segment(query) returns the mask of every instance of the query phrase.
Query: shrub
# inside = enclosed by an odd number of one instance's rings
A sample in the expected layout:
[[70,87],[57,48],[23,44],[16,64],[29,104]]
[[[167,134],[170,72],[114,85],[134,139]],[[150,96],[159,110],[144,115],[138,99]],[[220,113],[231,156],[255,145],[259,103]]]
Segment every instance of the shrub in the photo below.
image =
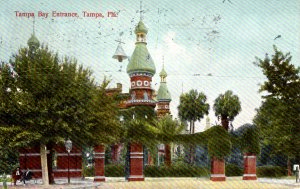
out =
[[215,126],[213,127],[212,127],[208,130],[207,131],[209,137],[208,144],[208,152],[210,156],[211,157],[215,157],[219,159],[223,159],[226,156],[230,154],[231,150],[231,144],[230,137],[227,131],[221,126]]
[[145,167],[144,173],[146,177],[193,177],[208,176],[209,172],[206,168],[193,166],[185,164],[186,165],[180,164],[176,165],[174,165],[170,167],[164,166],[159,166],[161,167],[155,166],[153,166],[149,165]]
[[246,127],[243,132],[241,136],[241,141],[240,139],[241,146],[243,150],[244,154],[245,153],[259,154],[260,152],[259,132],[258,128],[256,126],[252,126],[250,127]]
[[228,176],[242,176],[243,172],[243,168],[239,167],[238,165],[232,164],[226,164],[225,171],[225,175]]
[[125,177],[125,168],[123,164],[108,164],[110,165],[105,165],[105,176],[108,177]]
[[287,172],[286,167],[274,166],[259,166],[261,167],[257,167],[257,176],[260,177],[282,177],[287,175]]
[[84,177],[93,177],[94,175],[94,166],[90,166],[92,167],[85,167],[83,171]]
[[12,178],[7,176],[6,174],[4,177],[4,173],[3,175],[0,175],[0,183],[3,182],[12,182]]

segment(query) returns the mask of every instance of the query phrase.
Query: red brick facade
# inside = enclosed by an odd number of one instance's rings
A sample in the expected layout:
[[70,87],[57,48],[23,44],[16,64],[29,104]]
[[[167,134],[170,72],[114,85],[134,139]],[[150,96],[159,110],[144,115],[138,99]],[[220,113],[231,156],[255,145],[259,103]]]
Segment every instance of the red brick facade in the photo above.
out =
[[256,155],[252,154],[245,154],[244,157],[244,169],[243,180],[257,180],[256,171]]
[[38,145],[37,147],[29,148],[24,148],[20,150],[19,151],[19,159],[20,167],[21,171],[25,172],[27,168],[31,170],[35,177],[40,178],[42,177],[41,162],[40,153],[40,149]]
[[146,106],[150,106],[154,107],[156,106],[156,102],[153,99],[153,91],[154,91],[151,86],[152,84],[152,76],[146,74],[138,73],[137,73],[130,76],[130,85],[131,87],[130,92],[130,96],[128,101],[126,105],[127,105],[127,107],[142,105]]
[[224,181],[226,180],[225,171],[225,163],[224,159],[220,160],[214,157],[213,157],[211,161],[211,175],[210,180],[215,181]]
[[169,106],[170,102],[168,101],[160,101],[162,102],[158,102],[157,105],[157,116],[159,117],[163,117],[165,115],[170,114],[170,108]]
[[75,178],[80,178],[82,174],[81,175],[82,167],[82,155],[81,148],[80,148],[73,146],[69,157],[67,152],[64,146],[57,146],[56,145],[55,150],[57,154],[57,165],[56,169],[53,170],[55,179],[56,178],[67,178],[68,174],[68,161],[69,159],[70,177]]
[[130,146],[130,174],[128,180],[129,181],[144,181],[143,166],[143,148],[142,144],[136,143],[132,143]]
[[95,157],[94,155],[95,167],[95,173],[94,182],[104,182],[105,180],[105,149],[104,145],[99,145],[94,147]]
[[[54,178],[67,178],[68,176],[68,159],[69,161],[70,178],[80,178],[82,174],[82,157],[81,148],[80,148],[73,146],[73,147],[70,153],[69,160],[68,158],[68,154],[64,146],[56,146],[55,149],[57,157],[56,162],[56,167],[53,167]],[[40,150],[38,146],[37,147],[20,149],[19,153],[19,157],[20,167],[22,171],[25,171],[28,167],[33,173],[35,178],[41,178],[42,176]]]

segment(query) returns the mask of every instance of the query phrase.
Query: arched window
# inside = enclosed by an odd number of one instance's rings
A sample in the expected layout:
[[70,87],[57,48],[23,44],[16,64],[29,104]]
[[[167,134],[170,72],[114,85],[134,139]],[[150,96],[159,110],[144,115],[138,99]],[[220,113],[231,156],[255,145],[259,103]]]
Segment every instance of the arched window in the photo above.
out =
[[145,90],[144,95],[144,100],[148,100],[149,98],[147,92]]
[[149,82],[148,81],[144,81],[144,86],[149,86]]
[[138,80],[137,82],[137,86],[142,86],[142,81]]

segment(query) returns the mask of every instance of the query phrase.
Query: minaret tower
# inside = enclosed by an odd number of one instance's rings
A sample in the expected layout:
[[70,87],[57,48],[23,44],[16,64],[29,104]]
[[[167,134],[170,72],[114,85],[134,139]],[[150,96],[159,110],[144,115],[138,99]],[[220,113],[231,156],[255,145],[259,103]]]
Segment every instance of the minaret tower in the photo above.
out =
[[171,96],[168,90],[166,80],[167,74],[164,68],[164,61],[163,63],[163,67],[159,75],[161,79],[160,85],[157,96],[158,106],[157,111],[158,117],[161,117],[167,114],[170,114],[170,109],[169,105],[171,101]]
[[[142,20],[142,3],[141,1],[140,16],[140,20],[135,29],[136,38],[135,49],[128,64],[127,68],[127,72],[130,78],[131,85],[130,90],[130,97],[126,105],[128,107],[136,107],[135,109],[137,114],[146,114],[144,115],[140,115],[147,119],[150,111],[140,111],[143,109],[150,109],[154,113],[154,109],[157,101],[153,100],[153,95],[154,91],[151,86],[152,82],[152,78],[155,74],[156,70],[154,63],[148,51],[147,46],[146,37],[148,30],[144,24]],[[143,144],[136,142],[131,142],[129,150],[130,154],[129,163],[129,174],[128,181],[144,181],[143,160],[144,162]],[[138,105],[141,109],[137,110]]]
[[207,116],[206,121],[206,125],[204,130],[208,130],[209,129],[211,125],[210,124],[210,120],[209,116]]
[[28,39],[27,43],[29,47],[30,54],[34,54],[37,49],[39,48],[40,44],[40,43],[36,36],[35,35],[35,21],[33,21],[33,33],[32,33],[30,38]]
[[131,85],[130,94],[131,96],[127,104],[128,107],[135,106],[150,106],[154,108],[156,106],[156,102],[153,99],[153,90],[151,86],[152,82],[152,78],[156,71],[155,65],[150,54],[149,53],[147,47],[146,37],[148,30],[144,24],[142,20],[142,15],[140,20],[135,29],[136,38],[135,49],[128,64],[127,68],[127,72],[130,78]]

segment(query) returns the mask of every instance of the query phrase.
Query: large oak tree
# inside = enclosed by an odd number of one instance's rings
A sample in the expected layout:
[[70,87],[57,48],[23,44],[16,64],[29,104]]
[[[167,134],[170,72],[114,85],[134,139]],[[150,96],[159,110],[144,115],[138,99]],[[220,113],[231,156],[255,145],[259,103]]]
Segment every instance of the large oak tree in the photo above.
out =
[[46,148],[52,153],[54,145],[63,143],[69,137],[76,146],[88,145],[110,142],[119,136],[120,126],[116,120],[117,114],[116,104],[112,98],[105,95],[106,80],[99,88],[92,78],[92,72],[78,64],[74,58],[61,58],[46,47],[36,49],[22,48],[11,59],[9,64],[2,64],[0,79],[0,135],[5,136],[0,138],[0,144],[5,144],[15,149],[25,147],[40,146],[44,184],[48,184],[48,170],[51,177],[51,164],[49,160],[52,156],[48,155],[48,162],[49,170],[47,167]]
[[284,53],[280,51],[274,46],[274,55],[271,55],[271,60],[267,54],[263,59],[256,58],[255,65],[262,69],[263,74],[266,76],[266,80],[260,87],[260,92],[264,92],[262,96],[264,100],[261,107],[257,110],[257,114],[253,122],[260,128],[265,143],[273,147],[273,152],[283,154],[287,157],[288,161],[287,163],[288,167],[288,174],[291,174],[290,159],[296,158],[300,158],[300,142],[299,138],[300,129],[299,125],[300,121],[300,68],[295,66],[291,63],[292,57],[289,53]]

